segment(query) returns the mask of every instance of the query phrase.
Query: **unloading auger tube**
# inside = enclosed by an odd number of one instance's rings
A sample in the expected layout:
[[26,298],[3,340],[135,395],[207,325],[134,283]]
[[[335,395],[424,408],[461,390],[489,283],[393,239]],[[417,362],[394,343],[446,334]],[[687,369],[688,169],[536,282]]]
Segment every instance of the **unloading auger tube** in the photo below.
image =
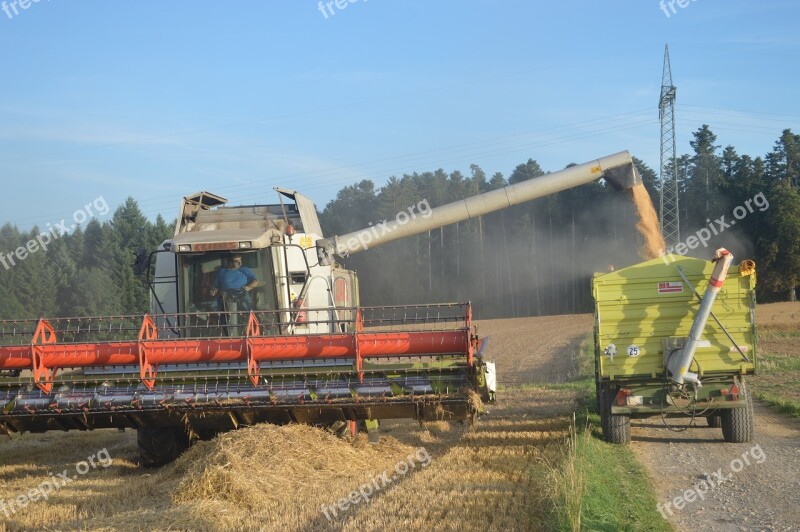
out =
[[669,355],[666,365],[674,384],[681,385],[687,382],[700,386],[698,374],[688,371],[692,364],[697,347],[700,342],[714,303],[727,275],[730,266],[734,258],[728,250],[721,248],[715,252],[714,260],[716,264],[689,334],[685,347]]
[[629,151],[625,151],[519,183],[437,207],[421,216],[409,217],[407,221],[395,220],[381,224],[379,228],[370,227],[339,236],[318,240],[317,246],[320,263],[329,265],[333,260],[333,255],[345,256],[390,242],[486,214],[582,185],[603,178],[617,189],[628,189],[642,183]]

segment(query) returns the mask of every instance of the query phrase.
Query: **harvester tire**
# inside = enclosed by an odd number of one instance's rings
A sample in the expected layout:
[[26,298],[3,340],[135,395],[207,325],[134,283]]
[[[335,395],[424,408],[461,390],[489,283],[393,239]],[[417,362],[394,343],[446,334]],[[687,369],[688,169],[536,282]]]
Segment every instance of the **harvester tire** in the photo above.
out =
[[754,433],[754,417],[752,397],[745,387],[744,383],[741,384],[741,392],[744,396],[746,401],[746,407],[728,409],[721,411],[721,425],[724,441],[732,443],[746,443],[752,441]]
[[137,429],[137,440],[141,465],[145,467],[158,467],[173,461],[190,446],[190,438],[181,427],[147,427]]
[[706,416],[706,420],[709,427],[714,428],[722,428],[722,423],[721,414],[714,414]]

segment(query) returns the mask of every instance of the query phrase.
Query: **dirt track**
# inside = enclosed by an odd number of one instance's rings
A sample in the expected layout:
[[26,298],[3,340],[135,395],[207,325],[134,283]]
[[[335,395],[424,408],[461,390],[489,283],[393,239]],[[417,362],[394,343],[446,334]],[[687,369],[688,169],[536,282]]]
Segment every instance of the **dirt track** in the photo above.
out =
[[[664,505],[697,485],[703,490],[703,480],[717,480],[716,471],[731,478],[703,496],[705,500],[695,500],[679,510],[671,507],[663,511],[679,530],[697,529],[722,531],[757,530],[784,531],[800,529],[800,420],[787,418],[755,402],[755,440],[748,444],[731,444],[723,441],[720,429],[707,428],[704,420],[697,421],[697,427],[678,433],[667,430],[659,418],[632,422],[632,448],[648,470],[660,502]],[[800,303],[780,303],[756,307],[756,319],[761,331],[797,331],[800,321]],[[769,338],[760,341],[762,351],[785,353],[789,356],[800,356],[795,338]],[[751,388],[758,391],[758,383],[780,379],[780,375],[760,376],[750,382]],[[800,390],[785,389],[785,395],[797,397]]]
[[[734,444],[724,442],[720,429],[708,428],[704,420],[698,420],[696,427],[679,433],[671,432],[656,418],[632,422],[632,449],[647,468],[656,490],[658,501],[664,505],[697,486],[697,494],[705,490],[709,480],[716,483],[718,471],[728,479],[704,494],[704,500],[697,499],[678,510],[673,506],[663,510],[680,531],[693,529],[723,531],[757,530],[786,531],[800,529],[800,423],[775,413],[765,406],[755,403],[756,437],[752,443]],[[685,426],[689,423],[669,420],[671,424]]]

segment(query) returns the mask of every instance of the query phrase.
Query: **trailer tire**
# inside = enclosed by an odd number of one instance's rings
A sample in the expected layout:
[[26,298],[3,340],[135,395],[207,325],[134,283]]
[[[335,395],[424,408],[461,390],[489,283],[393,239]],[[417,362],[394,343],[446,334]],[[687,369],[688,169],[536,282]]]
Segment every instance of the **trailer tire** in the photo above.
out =
[[140,464],[145,467],[158,467],[173,461],[190,446],[190,438],[181,427],[146,427],[137,429],[137,440],[140,458]]
[[608,430],[608,419],[611,413],[606,411],[606,399],[607,391],[603,387],[599,387],[597,394],[597,412],[600,416],[601,424],[601,429],[604,440],[607,438]]
[[746,406],[742,407],[723,410],[721,413],[721,425],[724,441],[732,443],[746,443],[752,441],[754,433],[754,416],[752,398],[742,382],[741,389],[741,393],[745,396]]
[[601,420],[604,439],[607,443],[620,444],[625,444],[630,443],[630,415],[615,415],[611,413],[611,408],[617,391],[607,389],[601,395],[602,399],[601,404]]
[[630,415],[611,415],[609,419],[609,427],[607,440],[609,443],[620,444],[627,444],[631,442],[630,431]]
[[602,404],[603,396],[603,388],[600,382],[596,380],[595,386],[596,390],[596,414],[602,414],[603,408],[603,402]]
[[706,416],[707,423],[709,427],[714,428],[722,428],[722,423],[721,414],[714,414]]

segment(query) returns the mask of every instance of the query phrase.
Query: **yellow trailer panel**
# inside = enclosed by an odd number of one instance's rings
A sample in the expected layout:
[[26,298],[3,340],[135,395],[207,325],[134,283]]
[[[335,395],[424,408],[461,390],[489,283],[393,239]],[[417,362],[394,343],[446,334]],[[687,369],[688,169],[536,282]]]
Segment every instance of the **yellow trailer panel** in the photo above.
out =
[[[702,295],[707,287],[714,265],[711,261],[674,256],[655,259],[613,272],[594,275],[593,283],[596,322],[595,337],[599,377],[611,381],[633,377],[655,378],[664,376],[664,344],[671,338],[688,336],[700,302],[692,288]],[[756,278],[752,267],[732,268],[713,306],[713,312],[736,343],[732,342],[713,318],[708,322],[692,368],[701,375],[718,372],[742,375],[755,373],[757,338],[754,314]],[[682,279],[681,270],[691,286]]]

